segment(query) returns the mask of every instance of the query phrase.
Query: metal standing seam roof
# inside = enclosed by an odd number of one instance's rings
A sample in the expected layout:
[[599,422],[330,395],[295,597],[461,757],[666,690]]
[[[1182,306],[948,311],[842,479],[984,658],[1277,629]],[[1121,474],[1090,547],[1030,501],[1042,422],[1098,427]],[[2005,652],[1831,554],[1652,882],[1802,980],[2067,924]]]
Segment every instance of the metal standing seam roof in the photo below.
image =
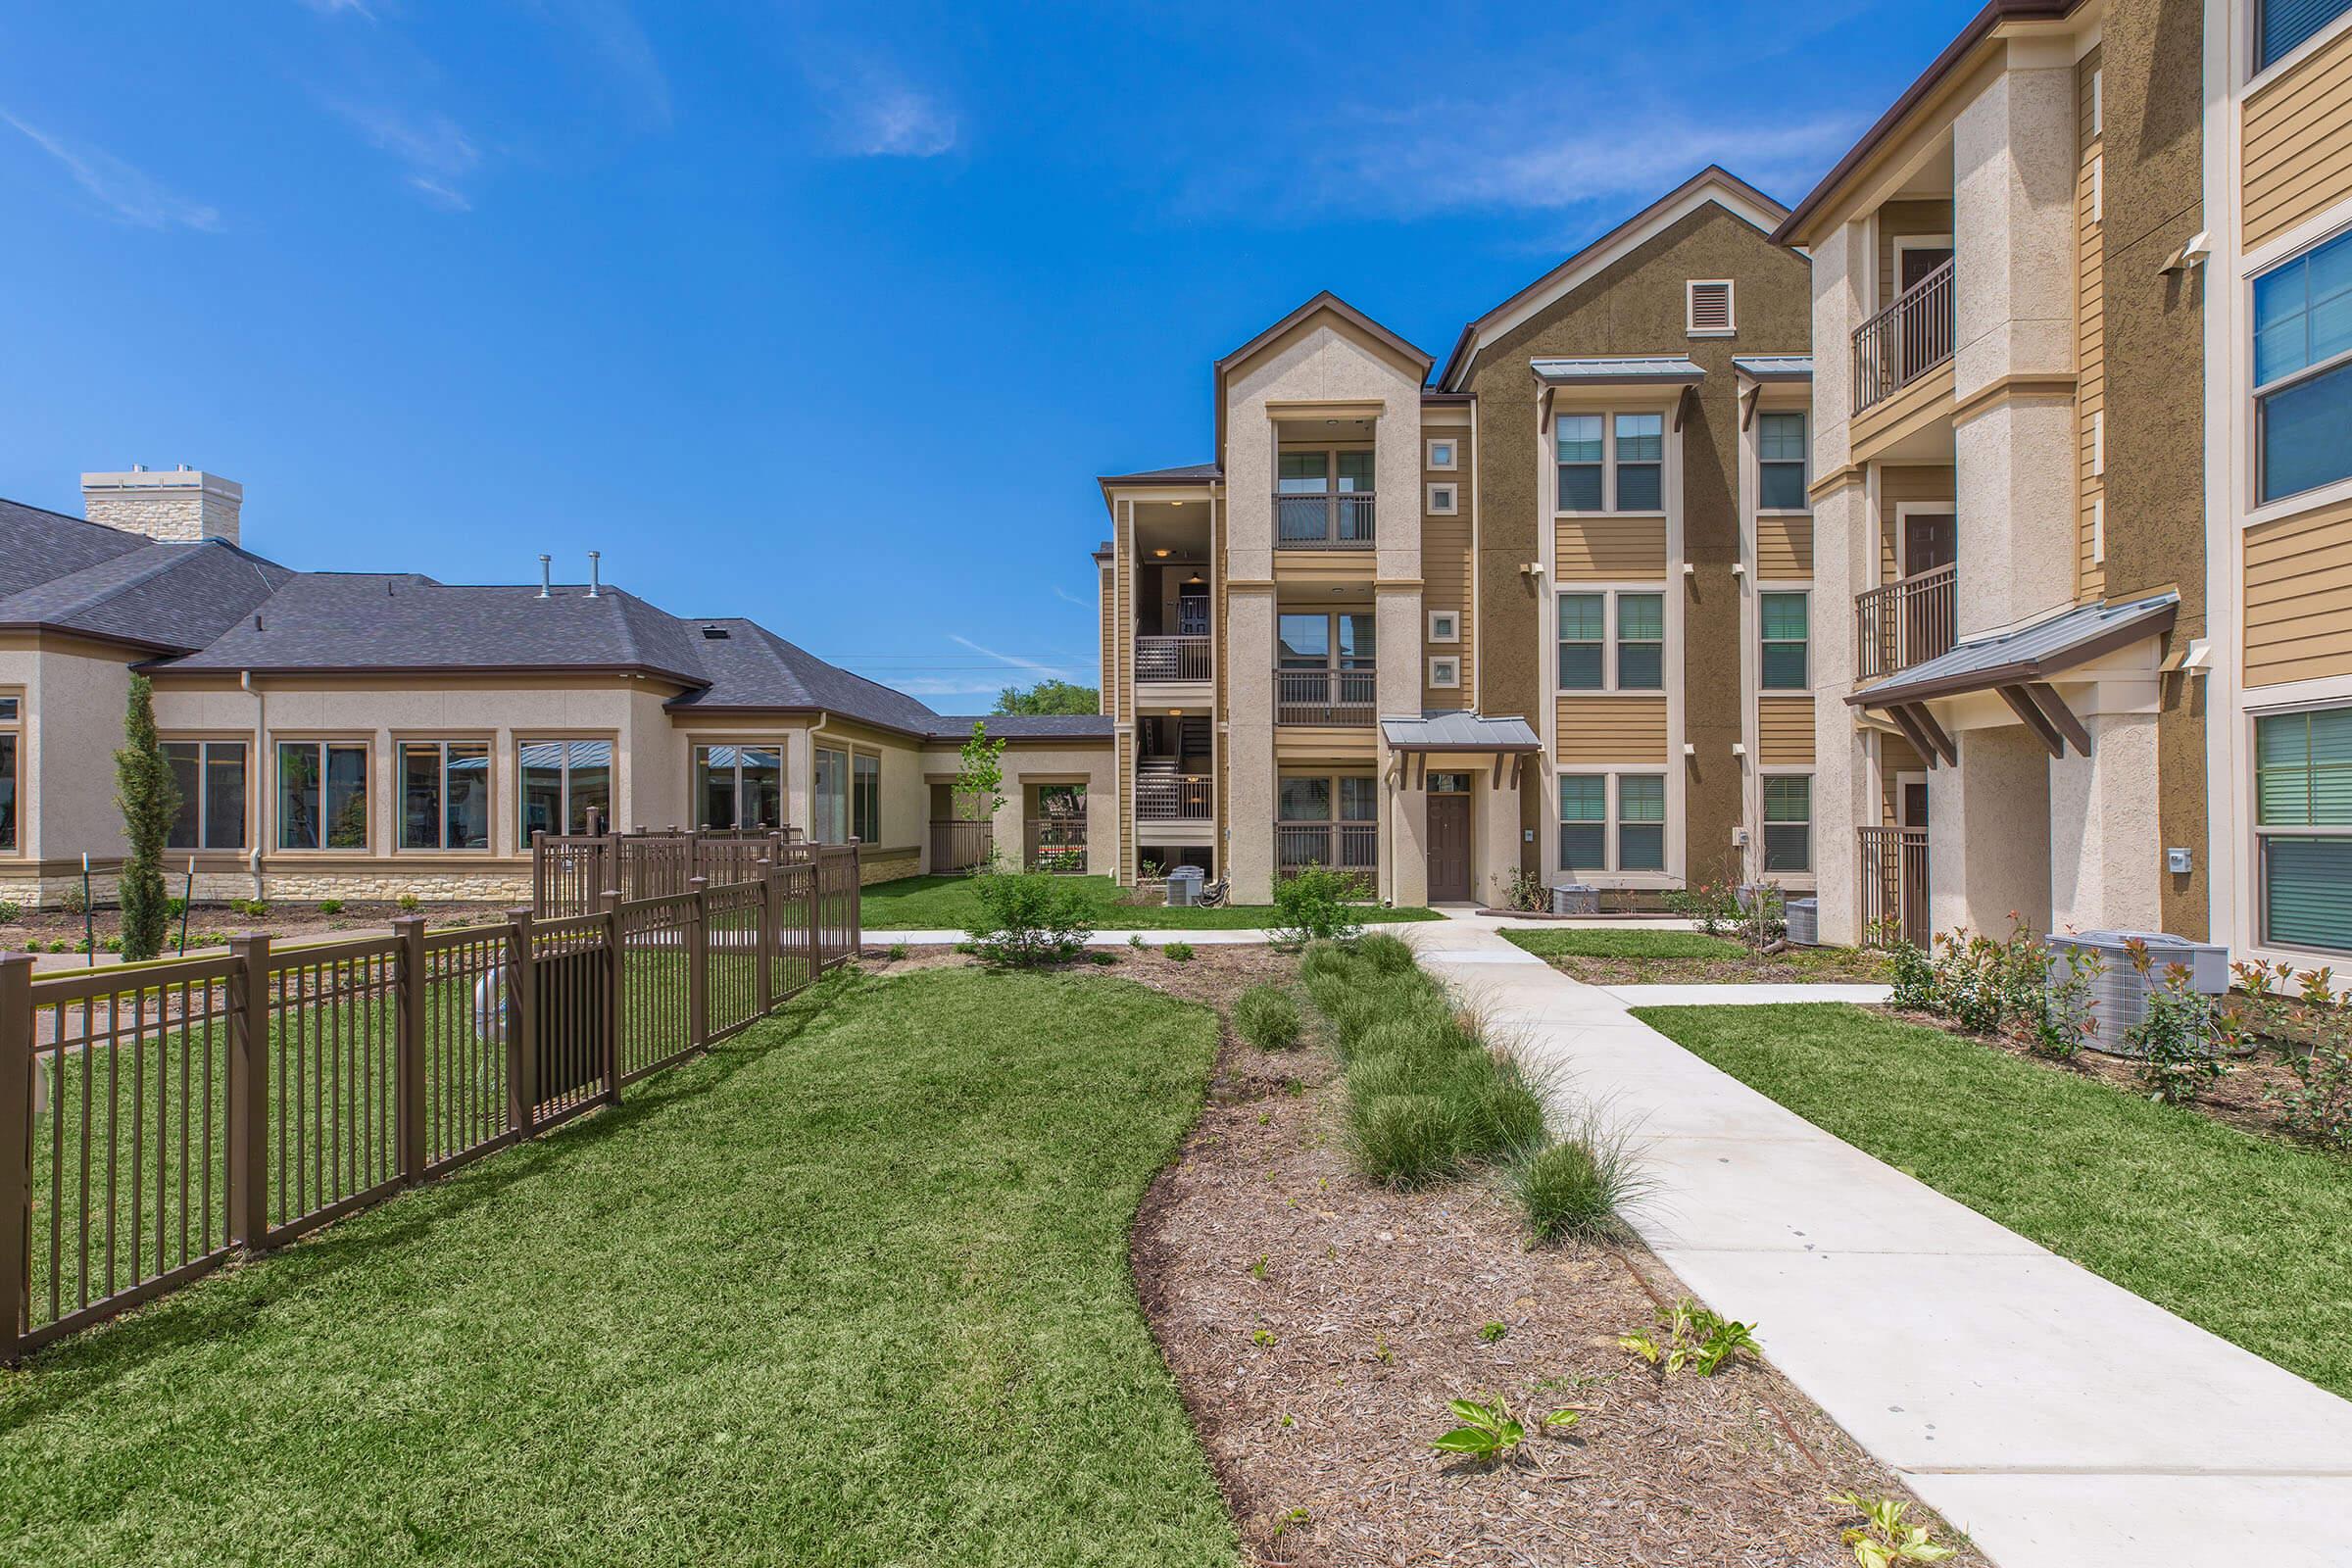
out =
[[1539,358],[1530,361],[1531,368],[1540,379],[1556,384],[1619,384],[1628,383],[1695,384],[1704,378],[1704,368],[1684,355],[1600,358]]
[[2178,611],[2179,593],[2170,591],[2119,604],[2082,606],[2022,629],[1962,642],[1948,652],[1848,696],[1847,703],[1856,706],[1890,706],[1998,686],[2043,680],[2118,647],[2168,630]]
[[1098,476],[1099,484],[1142,484],[1211,483],[1221,477],[1221,469],[1215,462],[1124,473]]
[[1487,717],[1463,710],[1407,717],[1385,717],[1380,720],[1384,738],[1392,750],[1440,751],[1541,751],[1541,743],[1526,719],[1516,716]]
[[1806,356],[1772,356],[1735,357],[1732,363],[1738,371],[1756,381],[1778,381],[1810,380],[1813,375],[1813,357]]

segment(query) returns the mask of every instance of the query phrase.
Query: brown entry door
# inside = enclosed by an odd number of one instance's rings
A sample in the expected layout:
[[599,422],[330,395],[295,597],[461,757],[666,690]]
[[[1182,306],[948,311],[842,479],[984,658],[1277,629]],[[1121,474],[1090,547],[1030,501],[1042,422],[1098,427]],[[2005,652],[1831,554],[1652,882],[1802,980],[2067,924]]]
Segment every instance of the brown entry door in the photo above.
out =
[[1428,799],[1428,896],[1431,901],[1468,901],[1472,896],[1470,854],[1471,800],[1466,794],[1432,794]]

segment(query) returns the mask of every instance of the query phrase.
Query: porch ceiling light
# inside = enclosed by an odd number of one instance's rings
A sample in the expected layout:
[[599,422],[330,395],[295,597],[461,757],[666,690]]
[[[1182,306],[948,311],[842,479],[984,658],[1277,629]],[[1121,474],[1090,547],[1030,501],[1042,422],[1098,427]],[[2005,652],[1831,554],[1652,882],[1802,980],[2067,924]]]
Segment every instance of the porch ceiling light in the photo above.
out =
[[1153,556],[1158,559],[1166,559],[1170,553],[1169,549],[1161,548],[1157,548],[1152,551]]
[[1184,581],[1184,585],[1188,586],[1203,584],[1205,580],[1196,568]]

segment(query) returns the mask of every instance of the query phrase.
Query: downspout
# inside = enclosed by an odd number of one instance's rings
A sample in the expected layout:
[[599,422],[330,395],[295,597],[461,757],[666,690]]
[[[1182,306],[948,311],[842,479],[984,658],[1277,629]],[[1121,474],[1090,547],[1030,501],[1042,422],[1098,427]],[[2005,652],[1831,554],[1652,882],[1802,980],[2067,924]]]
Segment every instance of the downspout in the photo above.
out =
[[805,799],[805,809],[808,819],[807,831],[810,843],[816,842],[814,832],[815,789],[814,761],[818,739],[823,735],[830,721],[830,710],[820,710],[816,722],[804,731],[808,754],[808,788]]
[[[266,697],[254,682],[251,669],[243,669],[239,676],[240,689],[253,697],[255,704],[255,783],[260,784],[262,762],[267,751]],[[264,881],[261,867],[262,807],[269,797],[268,789],[256,787],[255,791],[254,839],[247,852],[248,868],[251,881],[251,897],[258,902],[264,898]]]

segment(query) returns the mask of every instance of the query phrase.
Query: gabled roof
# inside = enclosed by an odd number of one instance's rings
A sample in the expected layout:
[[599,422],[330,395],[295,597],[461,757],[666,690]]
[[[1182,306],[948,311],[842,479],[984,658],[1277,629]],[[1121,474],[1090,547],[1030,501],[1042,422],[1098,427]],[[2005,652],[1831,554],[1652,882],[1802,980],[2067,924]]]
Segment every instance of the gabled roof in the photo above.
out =
[[1540,380],[1556,385],[1698,384],[1705,376],[1704,368],[1686,356],[1642,356],[1635,357],[1539,358],[1530,361],[1531,368]]
[[[941,719],[921,701],[831,664],[753,621],[730,617],[692,623],[698,656],[709,686],[674,699],[668,706],[681,710],[740,710],[826,711],[920,736],[928,736]],[[724,637],[711,638],[702,628],[723,630]]]
[[0,599],[127,553],[148,548],[153,542],[142,536],[12,501],[0,500]]
[[276,591],[294,572],[220,539],[171,544],[13,503],[0,502],[0,626],[69,631],[161,653],[193,651],[206,645]]
[[1327,312],[1341,318],[1419,368],[1419,375],[1425,377],[1433,361],[1432,357],[1399,335],[1344,301],[1327,289],[1320,292],[1233,351],[1214,362],[1215,372],[1220,382],[1229,368],[1247,359],[1317,314]]
[[1437,380],[1442,390],[1462,390],[1460,382],[1484,342],[1510,330],[1692,212],[1713,203],[1769,235],[1788,215],[1780,203],[1719,166],[1710,166],[1579,251],[1494,308],[1465,325]]
[[1846,702],[1857,707],[1891,707],[2020,683],[2043,681],[2132,643],[2163,633],[2173,625],[2180,596],[2169,591],[2118,604],[2101,603],[2079,607],[2017,630],[1963,641],[1948,652],[1849,695]]

